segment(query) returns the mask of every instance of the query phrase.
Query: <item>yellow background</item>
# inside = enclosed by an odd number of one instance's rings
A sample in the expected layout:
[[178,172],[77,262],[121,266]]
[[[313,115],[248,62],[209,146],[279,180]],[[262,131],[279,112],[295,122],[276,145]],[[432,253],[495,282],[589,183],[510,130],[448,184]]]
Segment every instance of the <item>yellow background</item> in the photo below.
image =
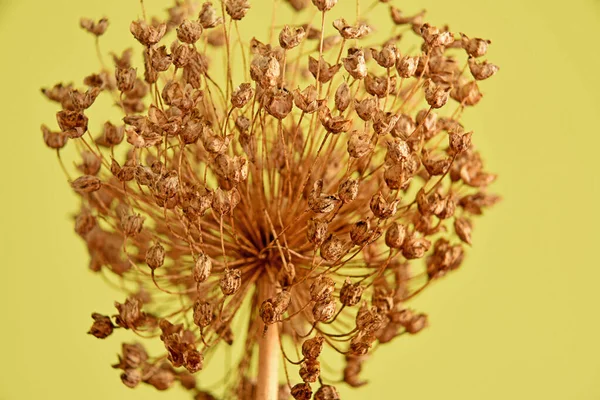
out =
[[[486,158],[488,166],[501,176],[494,188],[505,200],[476,222],[474,244],[462,269],[436,284],[412,304],[430,315],[431,327],[415,337],[404,338],[380,348],[368,363],[364,375],[371,383],[356,392],[342,388],[343,399],[546,399],[600,399],[600,227],[598,162],[600,151],[600,2],[596,0],[545,1],[427,0],[394,2],[409,13],[427,8],[430,22],[450,25],[452,30],[492,39],[489,59],[502,67],[498,75],[481,85],[486,95],[481,104],[466,114],[467,128],[475,130],[474,140]],[[92,310],[110,310],[114,295],[99,277],[87,271],[87,253],[73,231],[70,215],[77,207],[53,153],[44,147],[39,127],[42,122],[53,125],[56,106],[44,101],[38,90],[61,80],[78,82],[97,67],[92,38],[78,29],[79,16],[110,17],[111,25],[104,41],[104,49],[119,49],[133,42],[122,43],[129,21],[141,14],[137,0],[0,0],[0,271],[0,399],[185,399],[190,396],[178,390],[162,394],[146,388],[129,390],[120,383],[117,371],[111,369],[121,342],[131,337],[120,333],[102,342],[86,335]],[[255,0],[249,19],[266,24],[270,18],[269,1]],[[353,19],[353,0],[340,0],[339,6]],[[165,1],[147,0],[149,13],[165,7]],[[378,15],[389,18],[383,6]]]

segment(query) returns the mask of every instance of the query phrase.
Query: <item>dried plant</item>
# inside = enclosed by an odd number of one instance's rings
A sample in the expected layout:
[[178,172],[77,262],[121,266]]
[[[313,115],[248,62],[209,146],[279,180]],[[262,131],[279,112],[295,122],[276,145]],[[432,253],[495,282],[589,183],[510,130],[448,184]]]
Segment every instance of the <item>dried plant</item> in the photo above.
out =
[[[335,35],[324,36],[329,12],[338,0],[287,0],[301,16],[316,17],[321,23],[282,27],[278,35],[273,25],[270,45],[253,38],[248,44],[239,34],[238,23],[251,11],[248,0],[224,0],[217,7],[207,1],[196,10],[191,3],[178,1],[168,12],[168,19],[135,20],[129,27],[143,54],[143,66],[134,68],[131,49],[113,57],[114,69],[106,67],[84,79],[84,90],[63,83],[42,91],[50,100],[60,103],[57,132],[42,126],[45,143],[56,151],[72,188],[81,198],[81,210],[75,220],[75,229],[90,250],[90,269],[105,277],[116,276],[126,296],[111,317],[94,312],[90,334],[104,339],[116,329],[130,330],[144,339],[160,337],[167,353],[150,357],[140,343],[124,343],[117,364],[123,383],[132,388],[143,382],[163,391],[178,381],[198,399],[215,398],[198,385],[193,375],[205,367],[204,359],[223,343],[244,342],[224,397],[243,399],[339,399],[334,383],[342,381],[355,388],[366,383],[358,376],[371,350],[401,335],[419,333],[427,324],[427,316],[407,307],[407,302],[445,274],[459,267],[464,257],[463,243],[471,244],[472,218],[499,199],[485,190],[496,176],[487,172],[468,132],[459,121],[463,110],[480,102],[479,83],[499,70],[495,65],[476,60],[486,54],[489,41],[455,34],[423,22],[424,12],[409,17],[390,6],[396,29],[385,43],[367,45],[373,28],[357,16],[354,24],[342,19],[334,20]],[[86,113],[99,95],[110,96],[123,114],[122,121],[98,121],[102,131],[92,135]],[[345,370],[321,374],[322,349],[343,354]],[[63,165],[60,151],[68,142],[75,146],[81,159],[75,179]],[[99,39],[109,22],[81,19],[81,27]],[[400,51],[401,33],[420,39],[421,48],[412,54]],[[226,57],[224,80],[215,78],[222,67],[209,61],[210,54]],[[234,65],[243,65],[243,81],[237,85]],[[284,362],[285,383],[279,384],[279,362]],[[235,320],[242,320],[244,329],[231,328]]]

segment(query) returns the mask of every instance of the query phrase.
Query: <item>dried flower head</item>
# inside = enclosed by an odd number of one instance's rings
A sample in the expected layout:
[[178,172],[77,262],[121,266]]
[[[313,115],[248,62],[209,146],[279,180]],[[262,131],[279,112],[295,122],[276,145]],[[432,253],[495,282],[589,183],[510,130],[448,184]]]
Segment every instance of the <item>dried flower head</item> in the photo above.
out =
[[[197,399],[214,399],[193,375],[213,364],[210,355],[220,347],[239,343],[243,348],[223,397],[242,399],[340,399],[334,381],[357,387],[367,383],[359,376],[372,349],[405,333],[416,334],[427,326],[427,315],[409,309],[407,302],[433,282],[459,267],[465,256],[464,244],[473,244],[473,217],[499,200],[486,189],[497,177],[487,171],[473,143],[476,136],[459,122],[462,112],[482,100],[479,84],[499,71],[496,65],[476,59],[486,54],[490,41],[455,34],[424,22],[424,12],[408,16],[391,6],[392,23],[409,26],[422,45],[413,54],[397,35],[379,45],[367,42],[371,28],[366,22],[329,18],[337,0],[287,0],[294,11],[311,7],[321,16],[321,26],[285,25],[266,44],[253,37],[248,43],[238,35],[238,23],[252,11],[248,0],[225,0],[216,7],[206,1],[196,10],[191,1],[181,0],[168,9],[167,17],[132,21],[129,31],[138,42],[139,65],[134,64],[133,49],[113,56],[114,65],[87,76],[82,87],[58,84],[41,92],[58,106],[56,127],[41,126],[44,143],[61,157],[67,144],[79,152],[73,169],[63,168],[83,207],[75,219],[75,230],[88,246],[91,271],[118,276],[127,295],[108,316],[94,312],[90,335],[106,339],[115,329],[132,330],[142,338],[156,337],[164,347],[164,355],[149,356],[141,343],[124,344],[116,367],[128,388],[145,384],[164,391],[179,382]],[[98,96],[110,97],[122,112],[121,119],[88,121],[88,112]],[[344,354],[345,368],[335,377],[320,372],[327,349]],[[81,19],[80,26],[100,40],[109,22]],[[281,387],[276,376],[279,357],[293,373]],[[225,66],[210,63],[222,54],[227,61]],[[325,37],[326,20],[336,29]]]

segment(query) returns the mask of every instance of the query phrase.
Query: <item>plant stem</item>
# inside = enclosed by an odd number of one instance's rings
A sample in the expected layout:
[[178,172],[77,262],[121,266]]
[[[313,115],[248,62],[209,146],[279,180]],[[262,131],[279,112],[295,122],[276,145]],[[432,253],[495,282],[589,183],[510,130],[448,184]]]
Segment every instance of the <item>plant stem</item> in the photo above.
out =
[[[264,333],[258,340],[259,354],[256,400],[277,400],[279,387],[278,374],[280,351],[278,325],[272,323]],[[259,298],[260,304],[265,300],[271,297],[275,294],[273,284],[269,280],[268,274],[265,274],[258,282]]]

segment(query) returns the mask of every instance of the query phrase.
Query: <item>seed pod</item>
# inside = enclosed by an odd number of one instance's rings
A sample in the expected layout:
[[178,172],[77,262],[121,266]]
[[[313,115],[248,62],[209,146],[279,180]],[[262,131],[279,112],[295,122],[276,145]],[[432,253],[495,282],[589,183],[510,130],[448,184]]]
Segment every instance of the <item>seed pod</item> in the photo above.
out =
[[341,303],[345,306],[353,306],[359,303],[362,296],[363,291],[363,287],[358,283],[353,284],[350,279],[347,277],[340,291],[340,299]]
[[405,114],[400,114],[399,117],[391,131],[392,136],[396,138],[406,139],[416,130],[416,125],[410,116]]
[[424,85],[425,91],[425,98],[427,102],[433,109],[437,109],[443,107],[447,103],[449,96],[449,88],[443,88],[442,86],[438,85],[431,80],[427,80]]
[[486,54],[487,52],[488,45],[491,44],[491,41],[478,38],[469,39],[466,35],[461,33],[461,43],[462,47],[467,53],[471,57],[480,57]]
[[150,168],[146,166],[138,165],[135,170],[135,176],[136,182],[142,186],[148,186],[152,184],[155,180],[155,175]]
[[226,215],[230,214],[233,210],[239,203],[241,199],[239,192],[235,187],[229,191],[222,190],[221,188],[217,188],[212,196],[211,209],[219,215]]
[[471,236],[472,228],[472,224],[470,220],[466,218],[462,217],[460,218],[456,218],[454,222],[454,228],[456,233],[461,241],[470,245],[472,243]]
[[310,293],[312,301],[318,301],[323,300],[328,298],[334,290],[335,283],[332,278],[323,275],[319,275],[312,283],[310,287]]
[[225,296],[229,296],[235,294],[239,289],[241,285],[241,271],[237,269],[226,269],[223,274],[222,278],[221,278],[219,283],[221,290]]
[[312,3],[316,6],[319,11],[324,12],[331,10],[336,4],[338,0],[312,0]]
[[91,19],[85,18],[80,18],[80,27],[92,34],[98,37],[104,34],[109,25],[108,19],[104,18],[101,19],[97,22]]
[[410,334],[415,334],[419,332],[423,329],[428,325],[427,316],[426,314],[420,314],[413,316],[409,323],[407,324],[406,329]]
[[358,115],[362,120],[367,121],[371,120],[375,114],[377,110],[377,100],[373,97],[367,97],[360,101],[355,100],[355,110]]
[[193,316],[194,322],[198,327],[203,328],[209,326],[212,322],[214,317],[212,304],[206,301],[201,300],[197,300],[194,305]]
[[311,56],[309,56],[309,60],[308,67],[309,71],[316,79],[318,75],[319,82],[324,83],[329,82],[342,66],[340,64],[332,65],[327,62],[321,57],[319,61]]
[[308,359],[303,362],[299,371],[300,376],[305,383],[312,383],[316,382],[320,374],[320,363],[318,360]]
[[259,309],[259,315],[265,324],[265,325],[269,325],[274,323],[278,321],[278,316],[275,310],[275,308],[271,299],[268,299],[263,301]]
[[97,313],[93,313],[92,316],[94,322],[88,333],[92,335],[97,338],[103,339],[111,335],[115,326],[113,324],[110,317],[102,315]]
[[360,39],[368,35],[372,31],[371,27],[361,22],[354,26],[350,25],[345,19],[341,18],[334,21],[333,24],[334,28],[340,33],[340,36],[346,40],[356,39]]
[[374,149],[374,145],[371,143],[371,139],[368,133],[360,131],[354,130],[351,135],[350,139],[348,141],[347,150],[350,156],[354,158],[360,158],[372,151]]
[[373,233],[371,229],[370,221],[368,220],[361,220],[355,223],[352,228],[350,232],[350,237],[353,244],[359,246],[363,246],[369,243],[370,240]]
[[361,80],[367,76],[367,68],[364,56],[363,49],[353,48],[348,49],[348,53],[347,57],[342,59],[343,66],[354,79]]
[[163,45],[155,49],[151,49],[150,54],[150,61],[153,68],[157,71],[162,72],[166,71],[170,68],[172,61],[172,57],[167,53],[166,46]]
[[368,334],[360,331],[351,339],[349,351],[353,356],[360,356],[364,355],[368,353],[372,346],[372,342],[376,340],[375,336],[371,334]]
[[128,236],[133,237],[140,233],[143,227],[143,222],[146,219],[139,214],[128,215],[124,216],[121,220],[121,227],[125,235]]
[[384,112],[380,110],[377,110],[373,117],[373,128],[377,134],[381,136],[386,135],[391,132],[399,118],[400,117],[390,112]]
[[63,148],[66,144],[69,138],[67,134],[63,132],[53,132],[46,126],[42,124],[41,129],[43,134],[43,138],[45,143],[49,148],[54,149],[59,149]]
[[365,89],[370,95],[375,96],[381,99],[386,97],[387,95],[395,92],[396,84],[396,79],[393,75],[389,80],[387,76],[376,76],[372,74],[368,74],[365,79]]
[[467,150],[471,147],[471,140],[472,132],[465,133],[461,135],[461,134],[455,132],[449,133],[449,146],[453,154],[458,154],[462,153]]
[[132,68],[127,68],[123,69],[118,67],[115,72],[115,76],[117,81],[117,88],[122,92],[128,92],[133,89],[136,79],[136,69]]
[[225,4],[227,13],[234,20],[241,20],[246,14],[250,8],[249,0],[227,0]]
[[302,345],[302,352],[303,356],[307,359],[317,359],[321,353],[323,346],[324,338],[321,336],[315,336],[314,338],[304,341]]
[[279,316],[283,315],[287,310],[290,304],[291,300],[291,295],[289,291],[283,290],[276,295],[273,300],[273,303],[275,311]]
[[331,262],[339,260],[341,258],[348,252],[347,243],[333,234],[330,234],[328,238],[323,242],[320,248],[320,255],[327,261],[331,261]]
[[191,373],[195,373],[199,371],[203,368],[203,364],[204,358],[201,352],[196,349],[189,349],[183,354],[184,358],[184,367]]
[[321,123],[327,132],[334,134],[339,134],[339,133],[348,131],[352,126],[352,120],[346,119],[340,115],[333,117],[329,109],[325,104],[319,108],[318,116]]
[[299,45],[302,41],[306,35],[305,30],[301,27],[292,28],[286,24],[279,35],[279,42],[281,47],[287,50],[291,49]]
[[106,121],[103,127],[103,137],[106,142],[109,146],[113,146],[117,145],[121,143],[124,137],[124,130],[122,126],[118,127],[114,126],[111,122]]
[[405,258],[409,260],[412,259],[422,258],[427,250],[431,247],[431,242],[425,238],[419,237],[414,233],[407,235],[404,241],[402,249],[402,253]]
[[307,239],[312,243],[317,246],[321,244],[325,240],[327,232],[328,224],[323,220],[316,217],[312,217],[314,218],[309,219],[307,223]]
[[199,21],[204,29],[213,28],[217,26],[223,22],[222,17],[219,17],[217,12],[213,7],[211,2],[204,2],[201,10],[199,16]]
[[196,43],[199,39],[202,33],[203,28],[201,23],[197,21],[184,20],[181,24],[177,29],[177,37],[180,41],[188,44],[192,44]]
[[234,91],[231,99],[232,105],[236,108],[242,108],[251,100],[254,95],[254,91],[250,83],[243,83],[237,87]]
[[84,238],[97,224],[96,218],[87,210],[82,210],[81,214],[78,214],[75,220],[75,232]]
[[57,121],[60,129],[71,139],[78,138],[84,135],[88,128],[88,119],[82,111],[62,110],[56,114]]
[[406,234],[406,229],[404,225],[399,224],[396,222],[392,222],[386,232],[385,239],[386,245],[391,248],[397,249],[401,248],[405,238]]
[[473,77],[477,80],[484,80],[490,77],[496,73],[499,69],[499,67],[486,61],[479,63],[474,58],[470,57],[468,60],[469,68]]
[[334,386],[330,385],[322,385],[317,391],[314,396],[314,400],[340,400],[340,396],[337,390]]
[[293,96],[290,92],[285,89],[275,89],[267,92],[264,98],[264,104],[265,108],[269,114],[276,118],[280,120],[284,118],[291,112],[293,105]]
[[71,183],[71,187],[76,191],[82,193],[89,193],[94,192],[100,189],[102,185],[100,179],[94,176],[89,175],[85,175],[76,179]]
[[132,388],[136,387],[140,382],[141,382],[142,378],[141,372],[137,369],[126,369],[120,376],[121,380],[127,387]]
[[400,201],[401,200],[395,200],[390,203],[388,203],[380,192],[379,192],[373,196],[370,202],[370,208],[375,216],[381,219],[386,219],[391,217],[395,215],[397,211],[397,207]]
[[296,400],[311,400],[312,396],[312,390],[309,384],[307,383],[298,383],[292,387],[291,392],[292,397]]
[[384,322],[383,318],[378,313],[376,307],[368,308],[366,302],[363,302],[356,316],[356,326],[359,331],[363,331],[367,333],[373,333],[379,330],[383,326]]
[[212,269],[212,262],[210,258],[204,253],[200,253],[196,259],[193,271],[193,278],[197,283],[201,283],[207,280],[211,273]]
[[450,93],[451,97],[455,100],[464,105],[471,106],[475,105],[482,99],[483,95],[479,90],[477,83],[477,81],[472,81],[460,86],[454,88]]
[[167,25],[164,22],[156,26],[149,25],[143,20],[139,20],[137,21],[133,21],[130,25],[130,31],[137,40],[146,47],[150,47],[158,43],[162,39],[165,34],[167,29]]
[[409,78],[415,75],[419,62],[419,56],[404,56],[397,59],[396,68],[400,77],[405,78]]
[[338,188],[338,196],[343,203],[349,203],[356,199],[358,193],[359,185],[358,180],[348,178],[341,182]]
[[313,113],[318,110],[319,104],[317,98],[317,92],[315,86],[311,84],[302,91],[299,91],[297,88],[293,93],[294,103],[297,107],[303,111],[308,114]]
[[323,182],[322,180],[316,181],[310,194],[308,200],[308,205],[311,210],[316,213],[329,213],[333,211],[340,201],[337,196],[331,195],[322,194]]
[[396,58],[397,50],[396,46],[392,43],[387,43],[383,46],[381,52],[373,48],[370,49],[374,60],[383,68],[390,68],[396,65]]
[[349,105],[352,98],[348,84],[344,80],[340,85],[336,91],[335,96],[335,104],[337,109],[341,112],[345,111]]
[[160,267],[164,264],[165,251],[162,245],[158,242],[157,242],[147,250],[145,260],[148,266],[153,270]]
[[336,306],[331,296],[328,296],[326,299],[316,302],[313,308],[312,313],[314,319],[318,322],[324,322],[329,321],[335,314],[336,310]]

